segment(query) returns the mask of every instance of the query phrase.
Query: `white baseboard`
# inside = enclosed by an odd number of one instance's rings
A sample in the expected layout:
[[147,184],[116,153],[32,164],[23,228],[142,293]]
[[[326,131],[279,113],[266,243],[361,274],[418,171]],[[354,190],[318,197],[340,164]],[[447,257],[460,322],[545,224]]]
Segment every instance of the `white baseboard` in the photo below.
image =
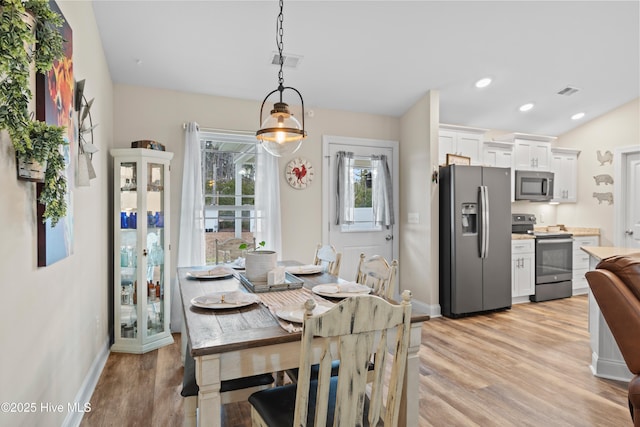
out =
[[633,378],[633,374],[629,370],[624,362],[600,357],[596,353],[592,353],[592,363],[590,367],[594,376],[609,379],[628,382]]
[[84,405],[88,405],[108,358],[109,354],[109,337],[107,336],[101,350],[97,354],[74,400],[78,410],[74,411],[69,410],[62,424],[63,427],[79,427],[84,414],[84,410],[91,409]]
[[432,305],[420,302],[421,301],[411,300],[412,307],[417,311],[422,312],[427,314],[431,317],[441,317],[441,309],[439,304],[434,304]]

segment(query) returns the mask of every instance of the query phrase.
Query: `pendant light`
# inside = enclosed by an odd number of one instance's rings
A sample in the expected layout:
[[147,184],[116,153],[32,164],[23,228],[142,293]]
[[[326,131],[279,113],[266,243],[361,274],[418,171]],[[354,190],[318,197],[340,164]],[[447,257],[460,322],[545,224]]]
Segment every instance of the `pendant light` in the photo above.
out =
[[[277,20],[277,32],[276,37],[279,55],[279,63],[280,67],[278,75],[278,88],[269,93],[263,101],[260,111],[260,118],[261,128],[256,132],[256,136],[261,142],[266,151],[275,156],[279,157],[293,153],[297,151],[301,145],[302,141],[307,135],[304,126],[304,102],[302,96],[298,90],[292,87],[284,87],[283,70],[283,0],[279,1],[280,10]],[[299,96],[302,107],[302,126],[289,110],[289,106],[283,101],[283,92],[288,89],[293,91]],[[264,107],[267,100],[274,92],[279,92],[279,102],[275,102],[269,117],[262,121]]]

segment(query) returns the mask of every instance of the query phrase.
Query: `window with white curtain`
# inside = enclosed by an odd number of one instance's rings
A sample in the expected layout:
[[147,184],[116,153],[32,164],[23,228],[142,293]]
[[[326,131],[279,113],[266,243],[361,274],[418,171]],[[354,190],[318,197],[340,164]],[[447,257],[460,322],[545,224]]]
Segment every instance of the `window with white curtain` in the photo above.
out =
[[352,220],[340,223],[342,233],[343,232],[379,231],[382,228],[380,224],[376,222],[374,204],[376,200],[376,195],[373,190],[378,179],[378,175],[371,156],[364,157],[360,156],[353,156],[352,160],[348,163],[346,173],[350,174],[350,181],[352,188],[346,197],[353,198],[348,203],[352,212]]
[[256,222],[255,197],[256,157],[257,141],[254,134],[245,133],[207,132],[200,131],[204,208],[205,238],[207,248],[206,253],[207,264],[215,261],[215,239],[224,240],[234,237],[250,240],[254,237]]

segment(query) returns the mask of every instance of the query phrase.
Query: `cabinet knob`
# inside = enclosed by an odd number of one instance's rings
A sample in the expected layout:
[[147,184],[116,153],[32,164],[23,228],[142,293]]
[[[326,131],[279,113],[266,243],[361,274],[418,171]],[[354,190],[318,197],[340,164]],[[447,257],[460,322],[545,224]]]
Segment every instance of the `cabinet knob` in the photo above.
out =
[[625,230],[625,234],[631,236],[634,234],[634,231],[630,229],[629,230]]
[[143,251],[143,256],[147,256],[148,254],[148,252],[146,248],[144,248]]

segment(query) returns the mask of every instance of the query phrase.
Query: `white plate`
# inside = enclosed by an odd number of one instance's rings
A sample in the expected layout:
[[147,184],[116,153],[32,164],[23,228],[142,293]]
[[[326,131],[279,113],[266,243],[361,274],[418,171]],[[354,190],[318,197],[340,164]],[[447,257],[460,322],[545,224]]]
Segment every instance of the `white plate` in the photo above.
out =
[[211,279],[223,279],[233,277],[233,271],[228,268],[224,267],[217,267],[207,270],[197,270],[191,271],[186,273],[187,278],[194,279],[206,280]]
[[[300,303],[292,305],[286,306],[276,310],[275,314],[280,318],[289,322],[302,323],[304,317],[305,309],[303,303]],[[325,312],[334,306],[316,301],[316,307],[314,308],[313,315],[317,315]]]
[[212,309],[224,309],[244,307],[255,303],[259,301],[259,296],[240,291],[233,291],[231,292],[219,292],[208,294],[191,299],[191,305],[201,308]]
[[319,273],[323,271],[323,267],[318,265],[302,265],[300,266],[291,266],[285,267],[285,271],[295,275],[299,275],[314,274]]
[[312,290],[314,293],[325,297],[336,298],[344,298],[361,295],[369,294],[372,290],[369,286],[349,282],[340,284],[336,283],[323,284],[314,286]]

